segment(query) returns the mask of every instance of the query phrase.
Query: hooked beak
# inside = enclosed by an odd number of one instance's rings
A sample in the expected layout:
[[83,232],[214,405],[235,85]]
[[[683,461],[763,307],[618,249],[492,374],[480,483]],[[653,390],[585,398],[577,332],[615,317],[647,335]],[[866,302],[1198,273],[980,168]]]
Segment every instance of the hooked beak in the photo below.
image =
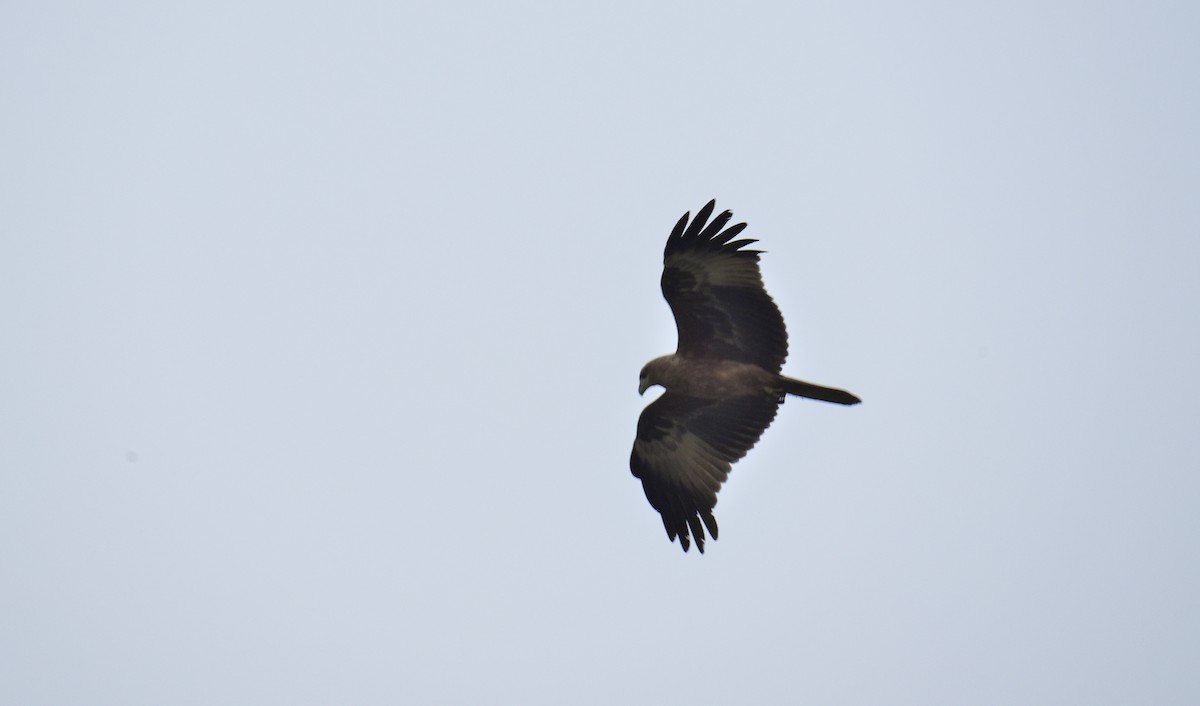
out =
[[639,383],[639,387],[638,389],[639,395],[643,395],[646,390],[651,385],[643,378]]

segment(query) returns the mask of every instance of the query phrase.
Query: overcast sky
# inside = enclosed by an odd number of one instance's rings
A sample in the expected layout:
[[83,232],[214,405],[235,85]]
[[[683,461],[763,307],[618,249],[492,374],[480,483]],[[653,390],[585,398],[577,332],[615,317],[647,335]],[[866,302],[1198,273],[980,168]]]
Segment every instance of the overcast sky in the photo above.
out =
[[[991,3],[527,3],[5,2],[0,13],[0,703],[30,705],[811,703],[816,704],[1194,704],[1200,701],[1200,80],[1200,6],[1190,2],[995,2]],[[720,538],[702,556],[671,543],[628,468],[642,363],[675,347],[674,323],[658,288],[663,241],[678,217],[714,198],[762,242],[764,280],[787,319],[793,350],[784,372],[861,395],[853,409],[792,398],[719,495]]]

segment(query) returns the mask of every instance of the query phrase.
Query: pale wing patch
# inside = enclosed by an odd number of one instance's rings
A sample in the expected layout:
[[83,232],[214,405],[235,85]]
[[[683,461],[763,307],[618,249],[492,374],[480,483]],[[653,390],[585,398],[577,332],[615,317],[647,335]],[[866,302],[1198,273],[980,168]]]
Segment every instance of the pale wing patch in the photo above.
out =
[[713,447],[695,434],[675,426],[667,437],[651,441],[638,440],[637,451],[658,481],[678,487],[695,494],[711,493],[715,495],[723,482],[727,479],[731,464],[720,457]]
[[676,267],[695,276],[696,290],[706,286],[745,287],[762,287],[761,275],[756,258],[747,257],[744,253],[734,255],[701,251],[684,251],[670,255],[665,264],[668,267]]

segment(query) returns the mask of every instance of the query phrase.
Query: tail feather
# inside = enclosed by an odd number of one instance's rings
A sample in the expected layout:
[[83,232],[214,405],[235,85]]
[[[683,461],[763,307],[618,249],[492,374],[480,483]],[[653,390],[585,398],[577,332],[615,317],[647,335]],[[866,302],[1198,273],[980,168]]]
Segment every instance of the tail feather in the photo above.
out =
[[862,401],[851,393],[843,390],[825,387],[783,376],[780,376],[780,380],[783,385],[783,390],[788,394],[828,402],[845,405],[853,405],[858,404]]

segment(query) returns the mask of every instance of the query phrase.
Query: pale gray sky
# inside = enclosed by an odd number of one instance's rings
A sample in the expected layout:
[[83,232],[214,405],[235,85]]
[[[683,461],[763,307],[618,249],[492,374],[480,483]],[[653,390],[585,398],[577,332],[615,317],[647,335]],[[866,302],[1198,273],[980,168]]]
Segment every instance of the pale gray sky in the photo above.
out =
[[[1200,375],[1200,44],[1200,6],[1187,3],[422,3],[8,3],[0,11],[0,655],[0,703],[30,705],[806,703],[819,704],[1193,704],[1200,700]],[[793,334],[787,373],[859,393],[855,409],[792,399],[719,495],[720,539],[702,556],[671,544],[628,467],[642,363],[674,348],[674,324],[658,290],[662,244],[676,218],[715,196],[763,244],[765,279]]]

